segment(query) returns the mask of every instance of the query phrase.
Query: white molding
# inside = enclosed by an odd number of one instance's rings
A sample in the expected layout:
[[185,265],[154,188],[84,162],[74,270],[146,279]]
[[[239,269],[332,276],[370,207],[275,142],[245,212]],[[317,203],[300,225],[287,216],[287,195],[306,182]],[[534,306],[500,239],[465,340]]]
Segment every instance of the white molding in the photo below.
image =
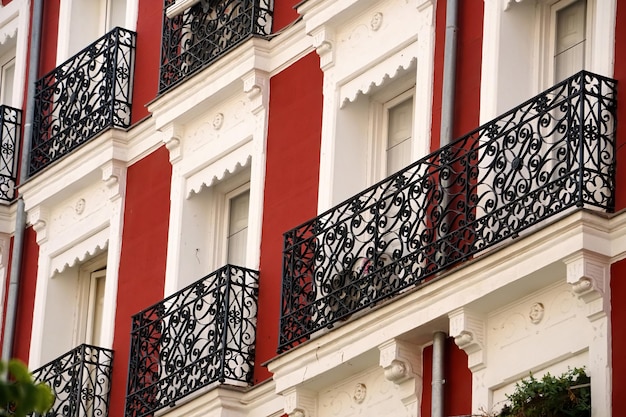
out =
[[317,393],[300,387],[296,387],[287,390],[281,394],[284,396],[284,412],[290,417],[318,417],[317,402]]
[[72,267],[98,254],[102,253],[107,250],[109,239],[109,232],[108,227],[96,232],[90,236],[84,238],[79,242],[74,242],[65,250],[60,253],[51,255],[50,264],[49,278],[51,278],[56,274],[62,272],[68,267]]
[[398,387],[401,400],[407,411],[407,417],[419,417],[419,406],[422,395],[422,387],[423,383],[422,378],[422,347],[397,339],[391,339],[378,346],[380,353],[380,359],[379,364],[384,370],[384,374],[386,379],[392,382]]
[[[369,313],[349,321],[318,337],[279,356],[267,364],[276,381],[277,393],[312,380],[317,380],[341,364],[349,362],[391,338],[429,338],[431,333],[427,324],[447,316],[452,312],[469,304],[481,305],[483,299],[490,297],[490,309],[495,309],[494,303],[508,304],[508,300],[492,295],[507,288],[517,288],[515,295],[519,296],[519,289],[528,277],[532,277],[578,252],[589,248],[606,252],[600,254],[609,256],[609,252],[621,257],[626,247],[621,239],[619,248],[610,245],[616,242],[615,235],[623,236],[626,232],[626,213],[611,220],[581,209],[524,237],[519,238],[456,269],[420,288],[408,291]],[[542,285],[548,286],[557,281],[558,276],[542,276]]]
[[486,367],[486,340],[485,321],[483,317],[467,308],[463,307],[448,314],[450,322],[450,336],[454,337],[455,344],[461,349],[465,351],[468,356],[468,367],[473,373]]
[[168,18],[172,18],[182,13],[189,8],[196,4],[200,2],[200,0],[177,0],[166,9],[166,14]]

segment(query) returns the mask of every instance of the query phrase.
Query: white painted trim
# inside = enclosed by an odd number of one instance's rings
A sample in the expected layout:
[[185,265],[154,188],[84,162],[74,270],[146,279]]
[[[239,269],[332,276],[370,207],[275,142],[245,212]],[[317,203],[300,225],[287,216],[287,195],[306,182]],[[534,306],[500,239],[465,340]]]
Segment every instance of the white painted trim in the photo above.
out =
[[[418,338],[420,329],[428,336],[432,328],[427,324],[435,322],[456,309],[469,305],[480,305],[482,299],[510,285],[519,285],[534,273],[548,266],[558,264],[570,255],[587,248],[609,257],[612,261],[623,256],[626,249],[626,213],[611,219],[586,211],[579,210],[564,218],[544,227],[532,234],[514,241],[498,250],[490,252],[422,287],[401,295],[369,314],[358,317],[270,361],[268,368],[274,375],[277,393],[281,393],[298,386],[317,380],[342,364],[348,363],[378,346],[382,341],[398,337]],[[564,285],[565,277],[555,276],[541,285],[548,286],[560,281]],[[498,300],[505,306],[509,303],[505,300]]]
[[168,18],[172,18],[183,13],[187,9],[200,2],[200,0],[177,0],[166,9],[166,14]]

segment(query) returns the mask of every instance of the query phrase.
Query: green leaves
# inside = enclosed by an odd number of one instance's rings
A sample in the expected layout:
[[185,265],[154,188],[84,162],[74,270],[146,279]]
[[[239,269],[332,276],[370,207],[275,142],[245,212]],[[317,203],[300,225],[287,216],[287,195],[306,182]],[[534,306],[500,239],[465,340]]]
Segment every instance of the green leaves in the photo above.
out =
[[507,396],[508,404],[503,408],[498,417],[589,417],[591,413],[590,379],[582,368],[573,368],[558,377],[553,376],[548,373],[539,380],[532,375],[516,384],[516,388],[513,394]]
[[35,383],[28,369],[24,363],[16,359],[11,359],[7,365],[5,362],[0,362],[0,416],[24,417],[33,412],[43,414],[50,409],[54,402],[55,398],[50,388],[46,385],[42,383]]

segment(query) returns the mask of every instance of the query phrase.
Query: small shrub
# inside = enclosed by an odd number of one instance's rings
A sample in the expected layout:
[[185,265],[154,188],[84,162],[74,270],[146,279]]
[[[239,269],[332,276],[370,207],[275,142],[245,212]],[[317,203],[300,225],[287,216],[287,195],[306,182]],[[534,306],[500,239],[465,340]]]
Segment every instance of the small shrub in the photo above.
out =
[[507,403],[497,417],[591,417],[591,402],[590,379],[582,368],[573,368],[557,378],[548,373],[539,380],[532,375],[516,384],[514,393],[507,396]]

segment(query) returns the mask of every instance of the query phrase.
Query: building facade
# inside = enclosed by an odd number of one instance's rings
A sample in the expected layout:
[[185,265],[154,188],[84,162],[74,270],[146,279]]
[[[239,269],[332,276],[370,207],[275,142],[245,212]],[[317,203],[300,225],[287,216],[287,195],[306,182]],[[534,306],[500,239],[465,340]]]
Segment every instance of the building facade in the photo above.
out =
[[583,367],[591,379],[592,417],[620,415],[626,390],[622,295],[626,296],[626,155],[622,80],[626,78],[626,3],[614,0],[3,0],[0,9],[0,87],[2,156],[0,163],[0,298],[3,356],[20,358],[56,392],[55,416],[405,416],[441,417],[496,414],[521,378]]

